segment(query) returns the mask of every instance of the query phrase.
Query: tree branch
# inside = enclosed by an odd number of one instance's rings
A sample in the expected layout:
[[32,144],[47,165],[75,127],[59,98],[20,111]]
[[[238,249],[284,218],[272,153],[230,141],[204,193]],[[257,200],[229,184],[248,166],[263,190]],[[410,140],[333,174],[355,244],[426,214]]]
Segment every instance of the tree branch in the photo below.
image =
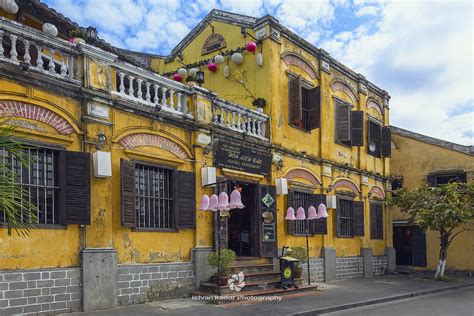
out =
[[454,238],[458,235],[465,231],[473,231],[474,229],[463,229],[453,235],[449,240],[448,245],[450,245]]

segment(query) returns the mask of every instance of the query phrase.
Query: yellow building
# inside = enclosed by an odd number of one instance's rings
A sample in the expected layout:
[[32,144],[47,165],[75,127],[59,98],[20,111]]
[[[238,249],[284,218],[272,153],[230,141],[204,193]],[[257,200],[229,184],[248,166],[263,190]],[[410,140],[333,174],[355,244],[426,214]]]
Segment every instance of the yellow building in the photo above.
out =
[[[22,185],[38,208],[38,223],[27,238],[7,235],[7,228],[0,229],[3,253],[0,257],[0,276],[8,286],[0,289],[5,298],[0,304],[8,312],[95,310],[121,304],[141,303],[149,299],[182,296],[206,283],[213,272],[205,259],[218,243],[235,251],[242,261],[249,259],[269,267],[278,282],[278,265],[274,262],[282,247],[306,246],[304,235],[309,234],[309,255],[313,281],[375,275],[395,265],[390,218],[382,205],[390,178],[389,94],[291,32],[271,16],[255,18],[214,10],[165,58],[120,50],[95,37],[94,28],[86,28],[87,43],[81,40],[68,41],[68,34],[78,26],[41,3],[33,2],[15,14],[0,10],[0,34],[4,39],[0,49],[0,115],[16,126],[15,136],[30,146],[28,150],[35,159],[28,170],[15,162]],[[244,208],[232,210],[216,225],[218,218],[215,212],[197,210],[202,195],[231,191],[236,187],[241,188]],[[327,205],[329,218],[311,221],[306,230],[305,221],[286,221],[288,207],[317,207]],[[200,70],[202,87],[169,79],[180,68],[185,68],[187,74]],[[250,52],[244,48],[247,42],[256,42],[256,53]],[[215,68],[207,65],[217,55]],[[8,153],[0,151],[5,159],[12,159]],[[221,239],[217,240],[219,226]]]
[[[472,146],[465,146],[437,139],[392,126],[392,159],[391,168],[393,176],[398,179],[392,185],[394,190],[400,187],[411,189],[428,184],[434,186],[452,181],[468,182],[474,180],[474,150]],[[406,215],[395,209],[393,213],[393,241],[396,252],[396,260],[397,266],[413,267],[423,269],[435,270],[439,259],[439,233],[432,231],[423,232],[418,226],[408,223]],[[447,257],[447,269],[474,271],[474,231],[466,231],[457,236],[450,246]],[[474,228],[473,221],[468,228]]]

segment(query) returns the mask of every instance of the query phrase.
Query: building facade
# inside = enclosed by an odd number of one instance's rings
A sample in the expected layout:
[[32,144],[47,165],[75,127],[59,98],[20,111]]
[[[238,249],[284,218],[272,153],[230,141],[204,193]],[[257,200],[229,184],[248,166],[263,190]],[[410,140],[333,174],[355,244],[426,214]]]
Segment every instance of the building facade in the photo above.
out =
[[[166,57],[157,56],[120,50],[95,37],[93,28],[87,28],[87,41],[68,41],[69,33],[80,26],[38,1],[19,1],[17,13],[0,12],[0,116],[16,127],[14,136],[29,146],[25,149],[33,157],[29,168],[24,168],[6,151],[1,150],[3,162],[11,163],[30,199],[37,207],[38,221],[28,237],[8,236],[6,228],[0,228],[3,254],[0,258],[0,306],[6,314],[90,310],[144,302],[148,300],[187,295],[212,276],[206,258],[218,243],[235,251],[239,256],[275,259],[283,246],[305,246],[305,223],[285,221],[286,209],[327,204],[329,217],[309,225],[310,262],[313,279],[319,281],[378,274],[395,264],[390,217],[383,206],[390,173],[389,94],[294,34],[270,16],[255,18],[214,10]],[[235,186],[241,187],[245,209],[233,211],[217,225],[215,212],[197,211],[201,195],[230,190]],[[199,68],[205,72],[202,86],[183,84],[169,78],[184,64],[186,69]],[[215,168],[219,185],[203,186],[203,176],[209,168]],[[207,69],[209,60],[218,54],[224,55],[224,64],[218,64],[215,72]],[[277,181],[288,182],[289,194],[277,194]],[[255,37],[257,51],[254,55],[242,48]],[[258,97],[267,101],[262,111],[253,105]],[[52,23],[60,33],[55,37],[44,23]],[[222,230],[217,241],[216,227]],[[242,55],[230,58],[237,51]]]
[[[404,187],[411,189],[424,185],[435,186],[453,181],[464,182],[474,181],[474,150],[472,146],[465,146],[437,139],[392,126],[392,173],[396,180],[392,183],[393,189]],[[423,232],[419,227],[408,222],[407,216],[395,208],[393,212],[393,241],[396,252],[396,260],[397,266],[413,267],[417,269],[426,269],[435,270],[439,259],[439,233],[432,231]],[[474,267],[474,231],[465,231],[455,238],[449,248],[446,269],[472,271]],[[467,228],[474,227],[474,223],[470,223]]]

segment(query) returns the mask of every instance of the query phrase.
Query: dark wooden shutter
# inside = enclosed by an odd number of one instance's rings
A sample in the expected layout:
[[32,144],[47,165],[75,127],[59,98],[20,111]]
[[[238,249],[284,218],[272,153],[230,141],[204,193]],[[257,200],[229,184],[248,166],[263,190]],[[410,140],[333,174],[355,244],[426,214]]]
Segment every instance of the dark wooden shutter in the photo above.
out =
[[289,124],[295,124],[299,123],[302,119],[302,108],[301,104],[302,100],[301,91],[301,77],[289,77]]
[[335,105],[336,107],[336,127],[335,125],[336,131],[336,141],[350,141],[351,132],[350,127],[350,105],[336,101]]
[[[327,234],[327,218],[322,218],[320,219],[309,221],[313,224],[309,227],[311,228],[310,233],[313,234],[318,234],[322,235]],[[325,205],[326,205],[326,195],[322,195],[314,194],[312,196],[312,205],[317,209],[318,207],[321,203]]]
[[[258,234],[257,234],[259,242],[259,257],[272,257],[276,256],[278,251],[277,246],[277,225],[276,221],[273,223],[275,231],[275,241],[272,242],[268,241],[263,241],[263,223],[264,223],[262,215],[265,212],[272,212],[274,219],[276,218],[276,186],[268,186],[258,185],[258,208],[257,212],[258,216]],[[274,200],[274,203],[268,207],[262,202],[262,198],[268,193]]]
[[381,140],[381,149],[382,157],[390,157],[391,153],[391,131],[390,127],[383,126],[381,130],[382,135]]
[[382,204],[378,204],[376,210],[376,218],[377,216],[376,222],[377,230],[377,234],[376,238],[378,239],[382,239],[384,238],[383,229],[383,206]]
[[432,187],[436,187],[437,186],[436,179],[436,175],[427,175],[427,182],[428,186]]
[[352,111],[351,114],[351,145],[354,146],[363,146],[364,144],[364,138],[363,136],[364,132],[363,128],[364,122],[364,115],[363,111]]
[[364,202],[360,202],[354,201],[353,204],[353,228],[354,236],[364,236]]
[[321,122],[320,121],[321,104],[320,97],[320,86],[317,87],[310,90],[309,89],[308,98],[308,130],[312,130],[320,127]]
[[377,205],[373,203],[370,203],[370,238],[373,239],[377,239]]
[[[287,196],[287,208],[291,207],[290,206],[294,208],[294,190],[290,189]],[[287,228],[289,234],[295,234],[296,226],[296,221],[288,220],[286,220]],[[284,216],[286,216],[286,211],[285,209]]]
[[136,220],[135,197],[135,163],[121,158],[121,176],[120,174],[121,182],[121,218],[122,226],[129,227],[136,227]]
[[176,194],[174,198],[174,202],[177,221],[177,228],[196,228],[196,177],[194,172],[176,171],[172,174],[174,175],[173,183],[176,187]]
[[[368,144],[367,149],[368,147],[368,153],[374,155],[372,156],[380,157],[381,152],[380,148],[381,144],[381,126],[378,124],[374,122],[370,121],[368,121]],[[373,150],[370,149],[370,143],[372,140],[375,144],[375,149]]]
[[413,257],[413,266],[425,267],[427,266],[426,245],[426,235],[420,227],[416,226],[411,226],[412,239]]
[[63,224],[73,224],[90,225],[90,154],[82,152],[60,151],[59,156],[60,180],[59,178],[60,190],[60,199],[59,222]]
[[[214,212],[214,246],[217,251],[218,243],[218,235],[220,236],[219,244],[221,249],[228,249],[228,218],[221,218],[220,222],[218,222],[218,212]],[[229,183],[225,182],[227,179],[223,177],[217,177],[216,181],[219,183],[214,188],[214,194],[218,195],[222,192],[230,193],[230,188]],[[218,230],[220,229],[219,235],[217,229]]]

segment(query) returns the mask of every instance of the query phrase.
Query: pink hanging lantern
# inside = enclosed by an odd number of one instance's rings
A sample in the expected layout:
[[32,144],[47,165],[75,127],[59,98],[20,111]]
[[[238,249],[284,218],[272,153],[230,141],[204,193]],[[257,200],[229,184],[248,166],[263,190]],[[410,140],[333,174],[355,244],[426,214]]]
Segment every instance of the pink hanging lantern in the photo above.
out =
[[214,63],[209,63],[207,67],[209,71],[214,72],[217,70],[217,65]]
[[218,203],[217,208],[219,210],[229,210],[228,206],[229,202],[229,198],[226,192],[221,192],[219,195],[218,199]]
[[176,73],[174,74],[173,74],[172,78],[176,81],[181,82],[183,78],[180,74]]
[[305,210],[301,207],[299,207],[296,212],[296,219],[298,220],[302,220],[306,219],[305,212]]
[[200,206],[199,210],[204,211],[208,210],[210,202],[210,201],[209,197],[205,194],[204,194],[201,199]]
[[289,207],[287,210],[286,216],[285,219],[288,220],[296,220],[295,213],[295,211],[293,207]]
[[330,215],[328,215],[326,205],[325,206],[322,202],[318,207],[318,217],[321,218],[326,218]]
[[308,215],[307,219],[310,220],[318,219],[316,208],[314,206],[310,206],[308,209]]
[[231,194],[230,197],[230,201],[228,205],[229,210],[230,209],[234,209],[236,208],[241,209],[245,207],[242,203],[241,199],[241,195],[239,191],[235,189]]
[[218,196],[216,194],[212,194],[214,195],[211,195],[209,204],[208,209],[208,210],[213,211],[217,211],[218,200]]
[[252,53],[256,51],[257,47],[257,44],[254,42],[249,42],[246,44],[246,48],[248,52],[252,52]]

